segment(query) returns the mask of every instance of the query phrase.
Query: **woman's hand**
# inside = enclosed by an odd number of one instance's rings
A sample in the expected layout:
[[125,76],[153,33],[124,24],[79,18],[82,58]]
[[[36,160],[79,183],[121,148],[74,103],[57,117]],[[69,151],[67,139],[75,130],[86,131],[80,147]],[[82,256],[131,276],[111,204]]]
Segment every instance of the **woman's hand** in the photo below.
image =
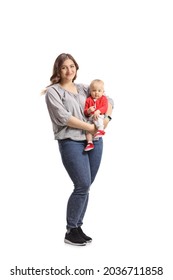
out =
[[89,124],[90,127],[88,128],[88,132],[94,135],[97,131],[97,130],[94,124]]
[[98,118],[101,112],[99,111],[101,110],[96,110],[93,115],[93,118],[95,121],[99,119]]

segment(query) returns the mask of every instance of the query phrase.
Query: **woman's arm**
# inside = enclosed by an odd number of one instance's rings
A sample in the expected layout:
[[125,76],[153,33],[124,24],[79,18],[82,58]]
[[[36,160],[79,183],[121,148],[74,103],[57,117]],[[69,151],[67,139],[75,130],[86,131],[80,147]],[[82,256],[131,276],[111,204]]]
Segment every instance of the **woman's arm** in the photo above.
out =
[[[73,116],[70,116],[69,120],[68,118],[67,126],[74,128],[85,130],[91,133],[91,134],[95,134],[97,130],[94,124],[90,124],[86,122],[82,121],[77,118]],[[108,109],[106,113],[106,116],[111,116],[112,112],[112,106],[109,102],[108,104]],[[108,117],[105,117],[104,120],[104,127],[106,128],[110,120]]]
[[96,129],[94,124],[90,124],[86,122],[82,121],[77,118],[73,116],[72,116],[68,119],[67,126],[74,128],[80,129],[90,132],[91,134],[95,134],[97,130]]
[[107,111],[105,115],[106,117],[104,119],[104,127],[105,129],[110,121],[110,118],[107,116],[110,116],[111,118],[112,112],[112,106],[108,101],[108,107]]

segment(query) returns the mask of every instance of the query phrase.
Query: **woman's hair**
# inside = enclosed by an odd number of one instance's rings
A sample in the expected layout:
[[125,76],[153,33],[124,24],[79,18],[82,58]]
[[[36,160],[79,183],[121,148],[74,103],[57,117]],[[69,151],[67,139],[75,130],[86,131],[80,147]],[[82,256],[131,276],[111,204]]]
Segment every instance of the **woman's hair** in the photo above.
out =
[[[60,73],[61,67],[66,59],[71,59],[74,63],[77,70],[79,69],[79,67],[77,63],[74,58],[70,54],[66,53],[63,53],[59,55],[56,59],[54,63],[52,76],[50,78],[51,84],[54,84],[60,82]],[[77,78],[77,75],[75,75],[75,78],[74,76],[73,81]]]
[[[50,84],[46,87],[47,88],[42,90],[41,95],[45,93],[48,86],[58,83],[61,80],[60,73],[61,68],[65,60],[70,59],[74,62],[76,69],[77,71],[79,68],[79,67],[76,61],[73,57],[73,56],[67,53],[61,53],[56,59],[53,66],[52,76],[50,78],[51,84]],[[75,76],[73,79],[73,82],[77,77],[77,72]]]

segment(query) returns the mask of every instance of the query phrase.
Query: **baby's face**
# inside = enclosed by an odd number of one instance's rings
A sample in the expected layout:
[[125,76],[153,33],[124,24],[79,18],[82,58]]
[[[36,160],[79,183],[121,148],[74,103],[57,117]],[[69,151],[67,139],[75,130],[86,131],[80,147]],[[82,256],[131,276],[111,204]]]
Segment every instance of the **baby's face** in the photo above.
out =
[[90,88],[90,93],[93,98],[96,99],[100,98],[104,93],[104,87],[102,83],[98,82],[94,82]]

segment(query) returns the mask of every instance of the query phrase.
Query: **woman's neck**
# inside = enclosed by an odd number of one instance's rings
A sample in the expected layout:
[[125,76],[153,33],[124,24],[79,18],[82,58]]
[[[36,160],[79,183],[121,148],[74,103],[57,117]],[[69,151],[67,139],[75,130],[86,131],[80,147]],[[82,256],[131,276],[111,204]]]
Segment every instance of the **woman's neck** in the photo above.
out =
[[75,84],[71,81],[68,81],[64,80],[60,82],[59,81],[59,85],[63,87],[67,87],[65,86],[69,87],[74,85]]
[[63,81],[59,82],[59,85],[64,89],[70,92],[75,94],[78,93],[77,90],[76,86],[72,81],[68,82],[61,82]]

